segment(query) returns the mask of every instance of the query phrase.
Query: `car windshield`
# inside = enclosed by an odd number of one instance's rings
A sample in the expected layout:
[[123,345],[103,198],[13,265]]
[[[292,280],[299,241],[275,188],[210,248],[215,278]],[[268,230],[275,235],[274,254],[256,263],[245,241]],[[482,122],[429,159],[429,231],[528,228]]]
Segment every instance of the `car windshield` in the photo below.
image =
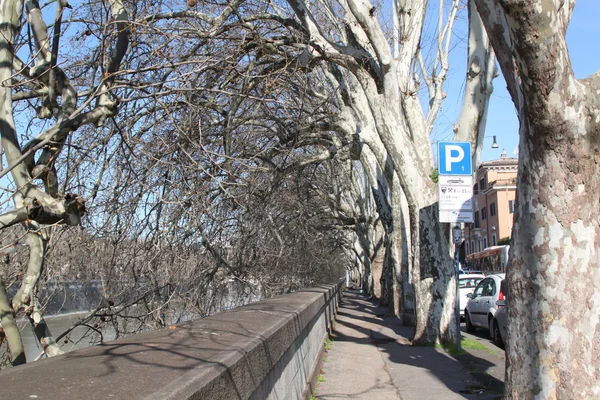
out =
[[459,288],[473,288],[484,278],[478,277],[473,277],[471,278],[461,278],[459,281]]

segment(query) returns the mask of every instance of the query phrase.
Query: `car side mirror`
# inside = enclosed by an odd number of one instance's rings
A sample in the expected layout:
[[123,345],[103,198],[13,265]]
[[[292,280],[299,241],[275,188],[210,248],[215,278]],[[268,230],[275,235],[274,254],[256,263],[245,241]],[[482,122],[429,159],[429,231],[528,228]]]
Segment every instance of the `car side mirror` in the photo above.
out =
[[497,302],[496,300],[496,305],[499,307],[504,307],[506,305],[505,300],[498,300]]
[[473,293],[469,293],[465,296],[470,299],[474,298],[474,294]]

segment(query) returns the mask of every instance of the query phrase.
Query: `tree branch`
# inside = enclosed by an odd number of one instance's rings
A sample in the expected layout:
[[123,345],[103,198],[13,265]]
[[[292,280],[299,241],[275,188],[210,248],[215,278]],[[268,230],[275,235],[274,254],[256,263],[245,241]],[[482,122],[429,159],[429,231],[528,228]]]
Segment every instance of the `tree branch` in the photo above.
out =
[[478,168],[480,155],[483,145],[489,102],[493,89],[493,80],[498,74],[496,66],[495,55],[480,17],[472,0],[468,4],[469,26],[467,65],[468,67],[465,91],[460,117],[454,128],[455,135],[454,139],[458,141],[467,141],[473,144],[472,163],[474,169]]
[[11,355],[11,363],[14,366],[26,363],[26,358],[23,345],[18,327],[15,320],[4,284],[3,280],[0,280],[0,344],[2,341],[3,334],[7,339],[9,348]]
[[25,221],[27,220],[28,216],[27,207],[21,207],[14,210],[11,210],[0,215],[0,229],[6,228]]
[[513,45],[508,24],[502,9],[496,0],[493,2],[482,0],[474,0],[477,7],[477,10],[480,15],[489,37],[493,37],[497,39],[491,41],[494,51],[507,84],[507,89],[510,94],[517,109],[519,109],[521,104],[520,95],[518,88],[520,83],[519,70],[513,56]]
[[362,28],[376,54],[380,67],[384,73],[389,69],[392,59],[391,51],[386,38],[382,31],[375,14],[376,8],[367,0],[362,0],[358,1],[354,0],[348,0],[347,2],[348,8],[356,20]]

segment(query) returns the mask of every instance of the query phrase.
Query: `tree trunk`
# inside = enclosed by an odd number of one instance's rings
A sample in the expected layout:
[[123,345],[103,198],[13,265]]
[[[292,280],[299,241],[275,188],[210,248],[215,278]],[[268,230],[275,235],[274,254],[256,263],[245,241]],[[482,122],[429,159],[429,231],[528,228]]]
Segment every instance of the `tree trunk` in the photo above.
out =
[[402,238],[400,255],[401,261],[401,269],[399,283],[403,287],[400,289],[402,294],[401,301],[402,303],[400,307],[402,324],[406,326],[416,326],[415,303],[415,296],[413,284],[413,274],[411,268],[411,261],[412,255],[410,254],[411,244],[411,239],[409,226],[410,224],[410,219],[408,205],[405,196],[402,194],[399,201],[400,217],[400,225]]
[[394,282],[393,284],[394,267],[392,257],[392,242],[389,232],[385,239],[385,247],[383,267],[381,273],[380,279],[379,279],[381,288],[380,305],[386,307],[393,307],[393,290]]
[[403,314],[404,316],[406,302],[404,298],[406,293],[404,289],[404,277],[408,277],[408,263],[403,263],[404,252],[408,245],[408,235],[406,235],[406,231],[403,219],[404,217],[402,207],[403,194],[398,179],[394,176],[390,194],[392,205],[393,229],[390,233],[390,254],[392,265],[392,280],[393,280],[391,301],[394,308],[394,313],[404,323]]
[[413,251],[413,279],[415,294],[416,322],[416,330],[413,344],[451,343],[456,341],[456,326],[454,309],[456,294],[456,282],[454,270],[449,253],[450,249],[450,232],[449,225],[439,223],[437,203],[430,206],[421,208],[413,215],[413,219],[418,221],[419,226],[413,228],[413,234],[418,237],[413,239]]
[[[499,59],[515,104],[519,112],[520,130],[518,185],[508,280],[509,284],[507,362],[505,397],[511,399],[597,399],[600,395],[600,254],[600,126],[600,73],[579,81],[574,78],[567,49],[565,36],[573,2],[568,2],[557,9],[554,2],[528,0],[520,7],[509,7],[496,1],[475,0]],[[507,48],[512,49],[508,54],[500,51]]]
[[[508,361],[506,394],[508,398],[597,398],[600,392],[600,301],[600,266],[598,250],[600,246],[600,217],[598,197],[600,190],[598,143],[588,140],[599,132],[590,130],[583,121],[578,123],[579,127],[569,127],[565,119],[558,115],[551,119],[542,121],[527,117],[521,135],[517,206],[514,225],[509,283],[510,288]],[[578,140],[580,128],[588,132],[589,137]],[[576,107],[583,112],[584,104],[580,103]]]
[[[598,109],[581,100],[587,96],[580,92],[571,94],[569,107],[565,110],[566,99],[550,96],[544,107],[552,112],[526,112],[528,101],[522,113],[518,186],[511,253],[511,264],[508,276],[510,294],[509,315],[509,329],[506,398],[530,398],[555,399],[569,398],[586,399],[597,398],[600,392],[600,301],[599,259],[600,237],[600,203],[599,127],[594,120],[599,114]],[[572,111],[581,116],[574,120],[569,116]],[[595,117],[591,120],[582,116],[589,113]],[[595,88],[590,97],[596,97]]]
[[[381,306],[389,306],[393,304],[394,298],[393,292],[395,271],[399,271],[400,267],[396,247],[396,241],[402,239],[397,234],[399,220],[395,214],[399,213],[394,204],[395,198],[401,196],[401,190],[391,164],[385,165],[384,160],[379,164],[376,154],[367,146],[361,153],[361,162],[375,203],[375,207],[382,225],[383,253],[374,259],[373,278],[378,285],[374,288],[374,295],[381,300]],[[380,151],[384,147],[380,144]],[[379,166],[383,163],[384,167]],[[377,246],[377,240],[374,245]]]

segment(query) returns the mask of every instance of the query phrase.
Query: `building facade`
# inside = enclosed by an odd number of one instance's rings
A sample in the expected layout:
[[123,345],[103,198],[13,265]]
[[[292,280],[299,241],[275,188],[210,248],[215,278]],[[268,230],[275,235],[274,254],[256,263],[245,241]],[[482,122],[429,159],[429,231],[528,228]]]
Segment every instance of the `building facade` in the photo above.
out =
[[473,193],[474,223],[466,224],[463,232],[465,243],[465,254],[470,254],[482,251],[487,247],[496,246],[501,239],[510,238],[512,231],[518,167],[518,158],[508,158],[504,150],[500,159],[484,162],[478,167]]

